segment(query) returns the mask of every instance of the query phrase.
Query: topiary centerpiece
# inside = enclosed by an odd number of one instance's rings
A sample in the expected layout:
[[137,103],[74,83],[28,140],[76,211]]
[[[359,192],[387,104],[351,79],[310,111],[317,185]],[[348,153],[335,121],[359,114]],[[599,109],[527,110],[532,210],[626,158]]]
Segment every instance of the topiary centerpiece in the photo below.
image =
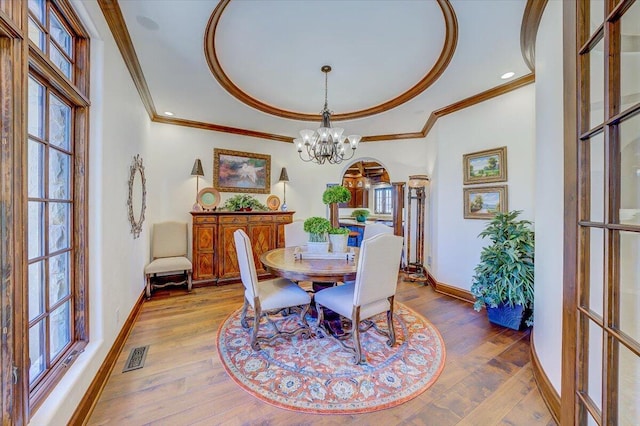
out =
[[481,262],[476,266],[470,291],[476,298],[474,309],[478,311],[483,307],[487,308],[488,317],[490,321],[513,329],[523,329],[523,322],[528,326],[533,325],[534,282],[534,233],[531,228],[532,222],[525,220],[515,220],[522,211],[513,211],[504,213],[496,213],[495,217],[488,223],[484,231],[478,235],[483,238],[488,237],[492,242],[482,249],[480,257]]
[[332,227],[328,232],[331,245],[331,251],[337,253],[343,253],[347,251],[347,247],[349,230],[348,228],[340,227],[334,228]]
[[312,252],[324,253],[328,252],[328,248],[329,244],[327,240],[327,234],[332,227],[328,219],[320,217],[310,217],[304,221],[303,230],[309,233],[309,242],[307,245],[309,251]]
[[254,210],[265,211],[269,209],[265,205],[261,203],[255,198],[247,194],[238,194],[233,196],[226,201],[222,207],[222,209],[226,210],[235,211],[250,211]]
[[336,185],[327,188],[324,192],[322,198],[324,204],[341,203],[345,203],[351,201],[351,193],[348,189],[341,185]]
[[339,227],[339,208],[338,204],[343,203],[348,203],[351,199],[351,192],[345,187],[341,185],[335,185],[327,188],[324,192],[322,197],[323,203],[329,205],[330,211],[330,220],[332,227],[337,228]]

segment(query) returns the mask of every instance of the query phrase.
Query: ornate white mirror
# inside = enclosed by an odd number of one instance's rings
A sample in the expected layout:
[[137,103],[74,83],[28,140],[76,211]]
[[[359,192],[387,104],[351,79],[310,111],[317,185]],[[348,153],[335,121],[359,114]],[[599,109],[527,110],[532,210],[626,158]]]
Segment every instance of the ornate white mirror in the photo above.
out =
[[142,225],[145,217],[146,201],[146,181],[142,159],[139,155],[135,155],[130,170],[128,185],[128,213],[131,229],[134,239],[138,238],[142,229]]

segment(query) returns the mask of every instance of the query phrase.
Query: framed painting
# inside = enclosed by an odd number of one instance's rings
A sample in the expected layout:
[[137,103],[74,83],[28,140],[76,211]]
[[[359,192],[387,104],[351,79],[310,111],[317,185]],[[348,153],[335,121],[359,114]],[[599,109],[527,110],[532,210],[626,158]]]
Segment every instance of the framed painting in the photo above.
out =
[[500,182],[507,181],[507,146],[498,148],[471,153],[463,155],[464,176],[463,181],[464,185],[481,183]]
[[270,193],[270,188],[271,156],[269,155],[214,148],[214,187],[218,190],[222,192],[259,193],[266,194]]
[[492,186],[473,188],[464,188],[464,219],[489,219],[493,218],[496,212],[508,212],[508,194],[506,185]]

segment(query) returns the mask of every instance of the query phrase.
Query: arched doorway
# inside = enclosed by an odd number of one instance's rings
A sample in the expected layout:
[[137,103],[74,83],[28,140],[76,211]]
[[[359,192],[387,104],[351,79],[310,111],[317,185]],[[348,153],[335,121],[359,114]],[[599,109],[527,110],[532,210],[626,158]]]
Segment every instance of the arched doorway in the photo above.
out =
[[[350,202],[339,207],[360,208],[368,208],[374,215],[392,215],[391,190],[391,182],[388,172],[384,166],[377,161],[372,159],[361,159],[349,165],[343,174],[341,184],[350,190],[352,197]],[[383,193],[380,191],[386,188],[389,188],[389,198],[387,203]]]

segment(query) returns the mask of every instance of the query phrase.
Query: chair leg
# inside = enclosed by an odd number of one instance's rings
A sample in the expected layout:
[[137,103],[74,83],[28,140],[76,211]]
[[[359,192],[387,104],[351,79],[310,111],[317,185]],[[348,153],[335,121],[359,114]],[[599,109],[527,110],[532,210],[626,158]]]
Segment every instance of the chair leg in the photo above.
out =
[[146,299],[150,299],[151,293],[151,274],[146,274],[146,285],[145,287]]
[[256,297],[254,300],[254,322],[251,337],[250,343],[252,348],[256,351],[260,350],[260,346],[257,340],[259,325],[262,314],[259,300]]
[[353,341],[355,352],[355,358],[356,364],[363,364],[365,361],[362,351],[360,343],[360,332],[359,328],[360,322],[360,307],[354,307],[354,311],[352,317],[352,333]]
[[394,296],[389,297],[390,308],[387,312],[387,321],[389,336],[387,343],[390,347],[394,346],[396,341],[395,337],[395,333],[393,321],[394,305]]
[[191,292],[192,288],[192,270],[188,270],[187,273],[187,282],[188,292]]
[[316,302],[315,301],[315,306],[317,314],[317,327],[320,328],[323,326],[324,316],[324,312],[321,306],[321,305]]
[[249,304],[245,296],[243,306],[241,314],[241,323],[242,327],[246,329],[249,328],[246,317]]

